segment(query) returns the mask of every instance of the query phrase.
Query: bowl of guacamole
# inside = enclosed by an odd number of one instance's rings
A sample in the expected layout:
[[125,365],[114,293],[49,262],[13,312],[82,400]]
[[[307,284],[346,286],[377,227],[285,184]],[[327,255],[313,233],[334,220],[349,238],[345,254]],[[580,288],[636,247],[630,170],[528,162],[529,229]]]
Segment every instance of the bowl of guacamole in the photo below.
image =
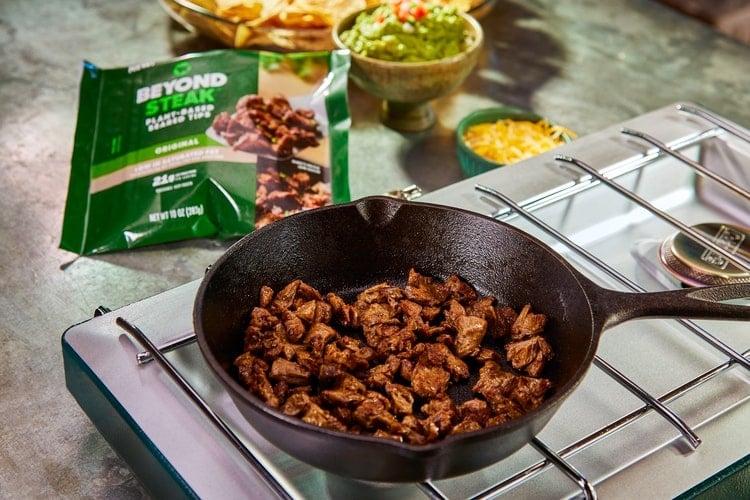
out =
[[484,41],[482,28],[473,17],[453,7],[422,1],[391,0],[385,3],[352,14],[341,21],[333,30],[333,38],[336,46],[350,51],[351,57],[350,77],[360,88],[382,100],[381,119],[389,127],[404,131],[420,131],[431,127],[435,121],[435,114],[428,102],[451,92],[461,85],[476,66]]

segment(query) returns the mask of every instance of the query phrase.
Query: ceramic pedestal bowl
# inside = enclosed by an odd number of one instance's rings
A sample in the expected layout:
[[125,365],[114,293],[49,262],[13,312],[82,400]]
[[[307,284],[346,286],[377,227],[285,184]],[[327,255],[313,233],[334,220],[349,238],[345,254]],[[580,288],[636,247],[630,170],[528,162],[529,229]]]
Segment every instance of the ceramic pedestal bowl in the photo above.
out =
[[[459,13],[466,25],[467,43],[464,51],[454,56],[427,62],[396,62],[362,56],[352,51],[350,77],[363,90],[383,100],[381,111],[381,120],[387,126],[396,130],[408,132],[416,132],[428,129],[435,123],[435,113],[430,105],[430,101],[449,93],[462,84],[475,67],[480,54],[484,39],[483,31],[479,23],[469,14]],[[359,13],[354,13],[341,21],[333,30],[333,38],[337,48],[348,49],[340,37],[341,33],[351,28]]]

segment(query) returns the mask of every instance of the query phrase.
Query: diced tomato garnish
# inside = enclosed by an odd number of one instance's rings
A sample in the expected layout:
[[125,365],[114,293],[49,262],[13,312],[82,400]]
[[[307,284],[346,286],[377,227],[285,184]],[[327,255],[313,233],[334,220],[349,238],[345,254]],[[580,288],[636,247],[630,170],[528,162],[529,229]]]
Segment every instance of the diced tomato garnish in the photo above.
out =
[[425,4],[422,0],[391,0],[390,2],[394,15],[402,22],[413,21],[418,20],[424,17],[428,14],[428,10]]

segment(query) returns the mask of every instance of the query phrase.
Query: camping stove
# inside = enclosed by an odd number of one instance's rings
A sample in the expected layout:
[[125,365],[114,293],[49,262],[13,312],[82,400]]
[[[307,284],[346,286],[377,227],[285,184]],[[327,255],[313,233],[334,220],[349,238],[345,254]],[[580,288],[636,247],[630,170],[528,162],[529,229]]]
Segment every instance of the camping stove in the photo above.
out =
[[[67,329],[62,340],[68,388],[106,439],[154,496],[217,498],[342,498],[356,496],[374,498],[637,498],[693,497],[706,492],[725,492],[750,475],[750,330],[747,322],[647,319],[627,322],[603,333],[595,361],[585,378],[533,442],[506,459],[469,475],[417,484],[389,485],[371,484],[330,476],[275,449],[243,418],[204,363],[192,334],[192,308],[198,280],[114,311],[101,308],[96,317]],[[748,272],[750,265],[736,241],[695,232],[694,225],[708,222],[750,227],[750,132],[689,103],[669,106],[579,139],[547,153],[457,183],[417,198],[487,214],[519,227],[548,244],[602,286],[630,291],[654,291],[687,286],[659,260],[662,243],[680,231],[701,242],[714,264]]]

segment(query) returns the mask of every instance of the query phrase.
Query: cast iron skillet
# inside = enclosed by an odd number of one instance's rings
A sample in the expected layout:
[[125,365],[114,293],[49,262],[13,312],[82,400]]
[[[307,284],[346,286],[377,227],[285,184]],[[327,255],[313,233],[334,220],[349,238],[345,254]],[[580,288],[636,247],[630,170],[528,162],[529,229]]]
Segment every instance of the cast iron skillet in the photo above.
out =
[[[391,483],[443,478],[478,470],[512,454],[539,433],[564,400],[579,383],[591,365],[602,330],[635,317],[680,317],[750,320],[750,307],[713,302],[750,296],[750,284],[641,294],[610,291],[592,283],[551,249],[520,230],[476,213],[431,204],[401,201],[385,197],[369,197],[348,204],[326,207],[290,216],[246,236],[230,248],[208,271],[197,293],[194,310],[194,327],[202,354],[239,409],[252,426],[278,448],[313,466],[350,478]],[[301,279],[324,293],[333,291],[348,299],[364,288],[385,281],[402,286],[411,267],[424,274],[443,280],[455,273],[483,294],[497,296],[501,302],[518,309],[527,303],[548,316],[547,335],[557,355],[543,374],[555,383],[550,398],[536,410],[500,426],[451,437],[430,445],[416,446],[382,439],[352,435],[312,426],[269,407],[245,390],[230,374],[232,362],[241,351],[243,329],[262,285],[268,285],[277,290],[294,279]]]

